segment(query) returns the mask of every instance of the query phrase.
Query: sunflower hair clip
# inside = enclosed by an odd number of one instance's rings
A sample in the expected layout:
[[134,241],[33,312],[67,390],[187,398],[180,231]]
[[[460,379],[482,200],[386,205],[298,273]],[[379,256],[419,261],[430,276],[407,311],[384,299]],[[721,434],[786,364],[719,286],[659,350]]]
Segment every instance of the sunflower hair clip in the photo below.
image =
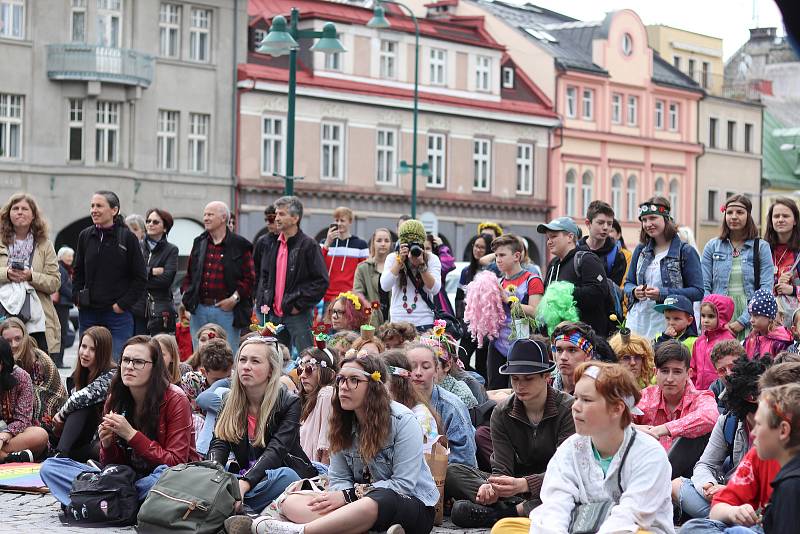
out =
[[375,371],[369,375],[371,379],[375,381],[376,382],[381,382],[381,380],[382,376],[380,372],[376,370],[377,371]]

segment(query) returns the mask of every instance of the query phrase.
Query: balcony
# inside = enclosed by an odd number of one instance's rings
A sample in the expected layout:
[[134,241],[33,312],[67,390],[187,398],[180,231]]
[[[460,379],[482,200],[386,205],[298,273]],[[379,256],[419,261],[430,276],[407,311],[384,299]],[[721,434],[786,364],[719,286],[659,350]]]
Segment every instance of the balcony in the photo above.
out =
[[76,43],[78,44],[57,44],[47,45],[47,74],[50,80],[94,81],[134,86],[147,87],[151,84],[154,70],[154,60],[152,56],[133,50]]

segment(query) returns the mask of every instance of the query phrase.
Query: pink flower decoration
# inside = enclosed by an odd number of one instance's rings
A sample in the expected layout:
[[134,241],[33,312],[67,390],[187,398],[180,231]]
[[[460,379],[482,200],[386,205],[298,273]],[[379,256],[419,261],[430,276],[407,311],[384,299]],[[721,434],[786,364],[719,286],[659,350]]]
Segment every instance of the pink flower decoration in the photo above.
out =
[[269,305],[263,304],[260,309],[261,313],[265,315],[269,313],[270,309]]

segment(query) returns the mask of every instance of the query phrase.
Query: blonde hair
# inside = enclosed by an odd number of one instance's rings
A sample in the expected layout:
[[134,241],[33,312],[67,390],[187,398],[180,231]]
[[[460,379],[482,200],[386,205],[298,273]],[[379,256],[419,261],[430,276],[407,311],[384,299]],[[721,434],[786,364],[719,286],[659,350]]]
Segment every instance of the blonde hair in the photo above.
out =
[[[248,346],[253,345],[264,347],[270,368],[270,375],[266,384],[263,398],[260,406],[253,444],[258,447],[266,447],[265,435],[267,427],[275,409],[282,385],[280,381],[282,366],[281,356],[276,341],[260,337],[249,337],[239,346],[235,358],[236,366],[243,349]],[[230,443],[238,443],[242,438],[247,427],[248,400],[244,388],[239,381],[238,368],[236,372],[232,373],[230,392],[226,396],[222,410],[217,420],[215,428],[215,434],[218,438]]]
[[180,354],[178,346],[174,336],[165,333],[161,333],[154,336],[153,339],[158,342],[162,350],[162,355],[167,351],[171,356],[171,361],[167,368],[168,378],[171,384],[179,385],[181,381],[180,364]]
[[655,365],[654,363],[655,357],[651,342],[641,336],[631,333],[626,343],[621,334],[617,333],[608,341],[616,356],[621,359],[623,355],[629,354],[642,356],[642,364],[640,376],[634,377],[642,388],[649,386],[654,374]]

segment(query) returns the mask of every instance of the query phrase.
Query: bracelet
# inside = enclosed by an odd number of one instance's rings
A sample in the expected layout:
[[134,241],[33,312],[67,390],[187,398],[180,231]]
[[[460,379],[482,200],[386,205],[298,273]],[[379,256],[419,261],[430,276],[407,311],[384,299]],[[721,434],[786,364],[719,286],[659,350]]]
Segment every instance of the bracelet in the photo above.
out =
[[358,498],[357,494],[356,493],[355,488],[350,488],[348,489],[342,490],[343,495],[346,502],[347,503],[351,503],[357,500]]

